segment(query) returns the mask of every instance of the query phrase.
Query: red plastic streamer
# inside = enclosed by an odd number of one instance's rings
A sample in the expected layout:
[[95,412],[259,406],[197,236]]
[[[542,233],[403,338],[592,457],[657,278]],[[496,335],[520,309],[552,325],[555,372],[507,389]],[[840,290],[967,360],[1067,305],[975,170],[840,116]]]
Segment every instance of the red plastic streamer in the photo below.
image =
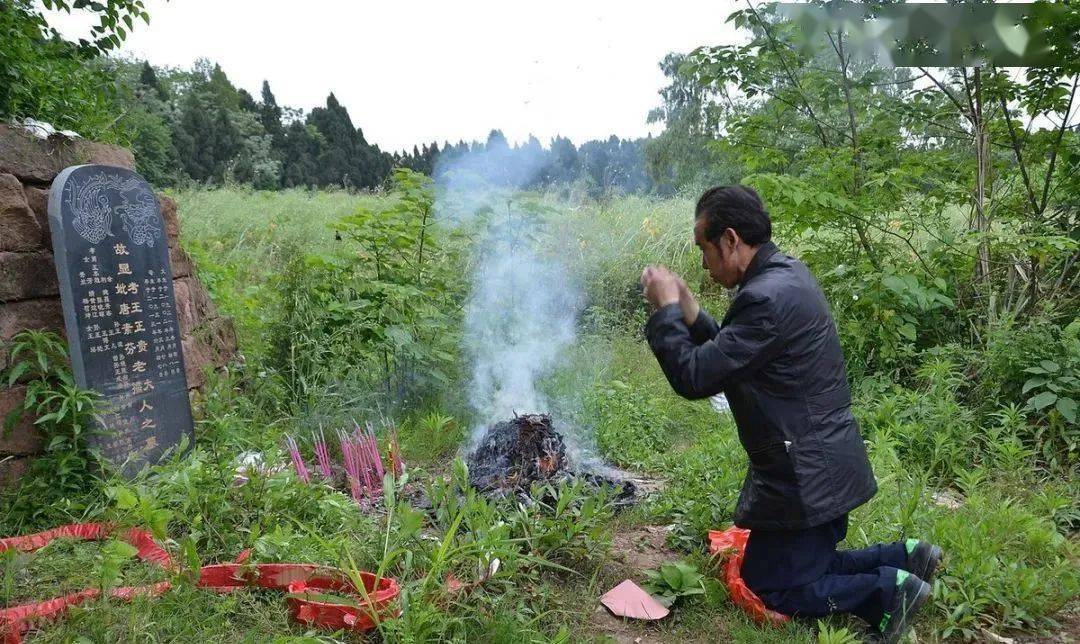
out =
[[[362,594],[349,576],[340,569],[293,563],[244,564],[251,552],[244,550],[234,563],[209,565],[201,568],[197,586],[218,592],[229,592],[246,586],[283,590],[291,594],[285,599],[292,618],[299,622],[326,629],[363,631],[370,630],[381,620],[401,614],[395,604],[400,592],[396,580],[362,572],[358,575],[365,589]],[[4,644],[19,644],[23,633],[36,622],[58,619],[69,607],[100,596],[100,589],[89,588],[65,596],[0,609],[0,636]],[[0,551],[11,549],[27,552],[39,549],[59,538],[98,540],[107,538],[115,532],[110,525],[98,523],[64,525],[41,533],[0,539]],[[137,549],[140,560],[159,565],[168,570],[176,570],[169,554],[146,530],[132,529],[123,533],[123,538]],[[116,588],[107,592],[109,596],[127,601],[137,596],[158,596],[171,589],[171,582],[164,581],[152,585]],[[319,594],[332,593],[347,595],[351,603],[341,604],[308,599],[303,596],[308,591]]]
[[790,617],[767,608],[759,597],[747,586],[740,573],[743,559],[743,555],[750,532],[750,530],[733,527],[723,531],[708,531],[709,554],[723,558],[722,580],[733,602],[760,624],[781,624],[789,621]]

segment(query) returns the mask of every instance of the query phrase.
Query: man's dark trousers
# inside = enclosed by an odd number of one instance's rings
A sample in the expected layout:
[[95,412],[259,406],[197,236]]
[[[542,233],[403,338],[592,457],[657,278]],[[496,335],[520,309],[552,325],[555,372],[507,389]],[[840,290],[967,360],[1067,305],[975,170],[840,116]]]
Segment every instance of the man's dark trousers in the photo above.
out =
[[772,609],[784,614],[800,617],[820,617],[835,613],[851,613],[877,627],[894,599],[897,571],[907,566],[907,551],[903,542],[876,545],[860,550],[837,550],[836,545],[846,537],[848,518],[846,514],[837,519],[808,529],[783,531],[751,530],[741,573],[748,586]]

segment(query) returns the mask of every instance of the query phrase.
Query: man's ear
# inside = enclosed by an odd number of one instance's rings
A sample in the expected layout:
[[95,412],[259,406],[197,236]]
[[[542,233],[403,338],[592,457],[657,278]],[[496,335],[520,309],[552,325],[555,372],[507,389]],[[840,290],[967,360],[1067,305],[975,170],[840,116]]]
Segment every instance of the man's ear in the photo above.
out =
[[735,230],[731,228],[726,228],[721,235],[721,239],[724,245],[728,250],[733,251],[738,245],[741,240],[739,236]]

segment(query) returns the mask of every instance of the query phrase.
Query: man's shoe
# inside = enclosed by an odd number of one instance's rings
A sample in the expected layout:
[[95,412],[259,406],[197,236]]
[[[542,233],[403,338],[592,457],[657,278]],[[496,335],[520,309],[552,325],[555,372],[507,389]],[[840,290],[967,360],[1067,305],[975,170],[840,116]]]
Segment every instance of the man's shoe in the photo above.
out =
[[907,552],[907,565],[906,570],[927,583],[931,583],[936,570],[942,559],[942,552],[941,548],[930,543],[915,539],[908,539],[905,544]]
[[885,613],[879,627],[882,637],[882,641],[886,644],[896,644],[907,631],[911,624],[915,615],[929,597],[931,593],[931,586],[914,575],[901,570],[897,572],[897,587],[892,605],[889,611]]

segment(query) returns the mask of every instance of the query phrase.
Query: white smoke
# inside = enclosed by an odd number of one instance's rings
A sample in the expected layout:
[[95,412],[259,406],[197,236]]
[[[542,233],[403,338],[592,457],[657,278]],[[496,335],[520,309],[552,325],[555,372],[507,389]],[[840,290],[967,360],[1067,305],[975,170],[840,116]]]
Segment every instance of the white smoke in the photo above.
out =
[[465,339],[467,352],[473,362],[473,377],[470,402],[486,423],[508,418],[514,413],[546,412],[550,409],[537,388],[538,380],[555,366],[563,349],[574,341],[579,295],[570,282],[568,272],[553,258],[542,258],[529,244],[519,245],[502,228],[483,241],[484,254],[473,275],[473,287],[466,310]]
[[574,342],[579,309],[583,300],[581,289],[560,257],[545,251],[540,242],[545,232],[544,218],[514,194],[514,185],[527,185],[541,168],[539,161],[522,154],[512,168],[505,165],[510,156],[474,152],[464,159],[454,160],[436,170],[437,191],[436,214],[441,220],[468,227],[474,236],[470,294],[465,309],[464,348],[473,369],[468,397],[479,422],[473,433],[474,441],[487,426],[522,413],[548,412],[552,409],[539,388],[540,380],[557,366],[564,350]]

